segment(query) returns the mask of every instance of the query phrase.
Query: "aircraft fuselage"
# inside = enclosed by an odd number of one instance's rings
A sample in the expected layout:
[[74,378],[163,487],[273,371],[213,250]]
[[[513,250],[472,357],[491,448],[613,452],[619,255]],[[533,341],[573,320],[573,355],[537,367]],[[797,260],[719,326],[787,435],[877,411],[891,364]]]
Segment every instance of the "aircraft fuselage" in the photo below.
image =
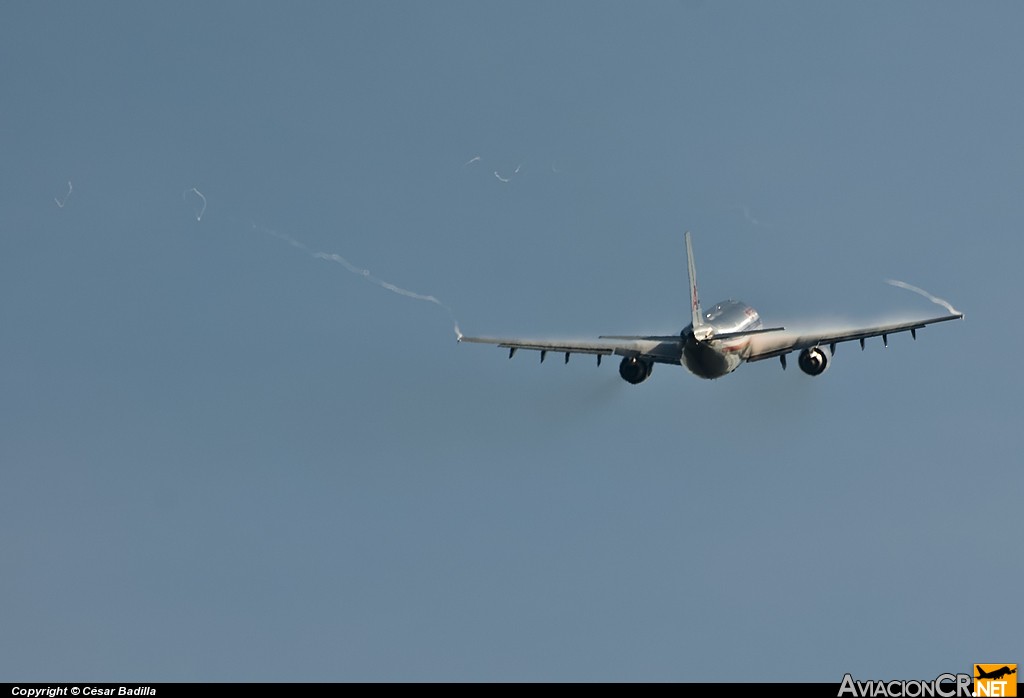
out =
[[737,369],[745,357],[744,353],[750,342],[749,336],[719,340],[715,340],[713,335],[761,329],[762,322],[756,310],[744,303],[733,300],[727,300],[713,306],[704,313],[704,323],[698,330],[708,336],[710,341],[700,341],[694,334],[692,323],[681,332],[685,339],[682,350],[681,364],[692,373],[700,378],[713,379],[721,377]]

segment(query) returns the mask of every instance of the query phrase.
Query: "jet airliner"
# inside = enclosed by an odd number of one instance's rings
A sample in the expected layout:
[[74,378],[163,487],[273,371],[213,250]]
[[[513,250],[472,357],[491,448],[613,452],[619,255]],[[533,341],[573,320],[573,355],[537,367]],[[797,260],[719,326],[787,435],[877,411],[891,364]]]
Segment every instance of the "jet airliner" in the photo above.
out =
[[638,384],[650,377],[655,363],[681,365],[700,378],[715,379],[733,372],[744,362],[754,362],[777,357],[785,370],[788,355],[797,351],[797,364],[804,373],[813,376],[821,375],[830,365],[838,344],[858,340],[863,351],[866,338],[881,336],[887,347],[889,335],[909,331],[915,340],[917,331],[927,325],[962,318],[964,314],[956,312],[947,315],[914,321],[839,329],[830,328],[787,330],[783,327],[764,327],[758,311],[746,304],[732,299],[717,303],[707,312],[703,311],[699,299],[690,232],[685,232],[685,239],[692,322],[675,335],[602,335],[596,340],[567,340],[473,337],[457,332],[457,341],[490,344],[509,349],[509,359],[520,349],[539,351],[542,363],[549,352],[563,353],[566,364],[573,353],[596,355],[598,366],[605,355],[622,356],[619,371],[622,378],[632,384]]

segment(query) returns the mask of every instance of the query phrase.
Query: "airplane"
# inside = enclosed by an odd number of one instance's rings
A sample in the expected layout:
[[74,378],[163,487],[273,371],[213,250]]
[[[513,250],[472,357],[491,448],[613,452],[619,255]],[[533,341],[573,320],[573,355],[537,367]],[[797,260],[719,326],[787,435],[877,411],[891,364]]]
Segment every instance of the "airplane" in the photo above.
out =
[[622,357],[619,369],[620,376],[634,386],[649,378],[656,363],[682,366],[701,379],[716,379],[735,371],[740,365],[777,357],[785,370],[788,354],[798,351],[797,364],[802,371],[811,376],[821,375],[830,366],[838,344],[858,340],[863,351],[866,338],[881,336],[886,347],[889,335],[909,331],[916,341],[917,330],[931,324],[964,318],[960,312],[921,320],[846,329],[824,328],[788,331],[783,327],[764,327],[757,311],[745,303],[734,300],[721,301],[704,313],[699,300],[690,232],[685,232],[685,239],[691,308],[691,323],[675,335],[602,335],[596,340],[527,339],[465,336],[457,330],[457,342],[490,344],[509,349],[510,360],[519,349],[539,351],[541,363],[549,352],[563,353],[567,364],[572,353],[596,355],[598,366],[604,356],[614,355]]
[[993,679],[997,680],[1002,678],[1005,676],[1016,673],[1016,668],[1011,669],[1009,666],[1004,666],[991,672],[986,672],[978,667],[978,675],[974,678],[981,679]]

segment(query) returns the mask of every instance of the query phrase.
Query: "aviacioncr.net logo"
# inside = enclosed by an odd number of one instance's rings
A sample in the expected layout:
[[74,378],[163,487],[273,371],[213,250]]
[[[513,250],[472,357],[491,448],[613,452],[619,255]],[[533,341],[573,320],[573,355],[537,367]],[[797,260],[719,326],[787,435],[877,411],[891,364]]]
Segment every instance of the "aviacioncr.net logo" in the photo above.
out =
[[856,698],[972,698],[971,686],[972,678],[970,674],[959,674],[943,673],[932,681],[914,680],[897,680],[883,681],[877,680],[859,681],[854,679],[848,672],[843,678],[837,698],[848,697]]

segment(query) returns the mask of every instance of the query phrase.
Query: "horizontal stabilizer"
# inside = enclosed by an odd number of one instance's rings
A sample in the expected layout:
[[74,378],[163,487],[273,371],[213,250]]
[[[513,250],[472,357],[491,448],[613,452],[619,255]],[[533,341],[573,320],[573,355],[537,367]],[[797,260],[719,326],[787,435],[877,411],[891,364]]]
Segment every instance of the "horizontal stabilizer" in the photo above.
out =
[[682,340],[681,335],[669,335],[665,336],[649,335],[640,336],[628,335],[600,335],[599,339],[632,340],[652,341],[665,342],[681,342]]
[[766,333],[784,331],[785,327],[777,327],[773,328],[768,328],[722,333],[716,333],[707,338],[710,340],[721,340]]
[[[682,343],[684,341],[682,335],[646,335],[642,336],[624,335],[601,335],[600,339],[635,340]],[[717,339],[721,340],[771,332],[785,331],[784,327],[771,328],[757,329],[723,333],[716,333],[708,336],[707,340],[713,340]]]

